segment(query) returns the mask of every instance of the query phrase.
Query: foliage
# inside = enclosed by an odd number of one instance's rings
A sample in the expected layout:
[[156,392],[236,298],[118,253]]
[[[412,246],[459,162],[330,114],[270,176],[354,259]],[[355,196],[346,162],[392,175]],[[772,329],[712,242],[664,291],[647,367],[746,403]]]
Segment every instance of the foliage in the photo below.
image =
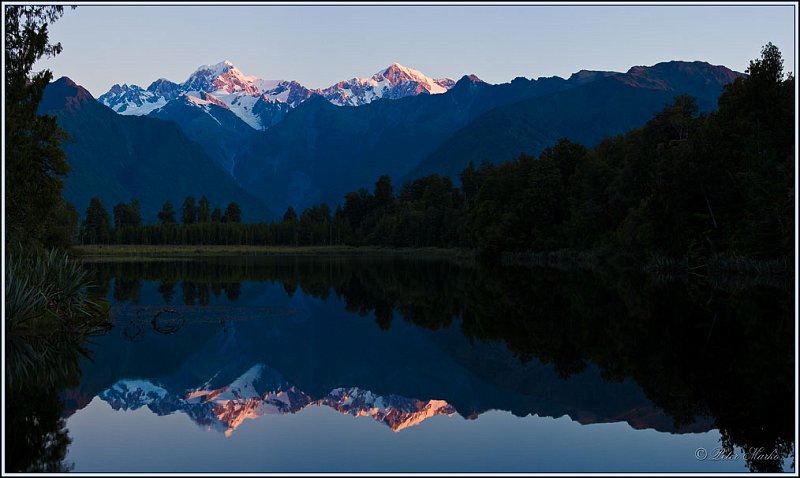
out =
[[[175,214],[171,202],[168,201],[164,203],[161,211],[158,214],[158,219],[161,224],[174,224],[177,222],[175,218]],[[218,208],[214,211],[217,212]]]
[[211,217],[211,221],[214,222],[221,222],[223,217],[221,211],[219,207],[215,207],[215,208],[212,212]]
[[197,208],[197,222],[208,222],[210,219],[210,205],[208,200],[205,195],[200,198]]
[[[37,115],[37,109],[45,88],[52,78],[52,72],[46,70],[30,75],[34,63],[42,57],[54,56],[61,52],[61,44],[49,42],[48,26],[63,15],[63,6],[7,5],[5,9],[5,117],[6,215],[7,237],[10,241],[35,242],[46,245],[67,246],[63,241],[72,237],[77,223],[66,220],[72,218],[62,197],[63,180],[70,168],[60,144],[66,137],[53,117]],[[73,231],[62,231],[71,225]]]
[[6,275],[6,323],[11,333],[22,334],[42,328],[64,325],[79,327],[94,325],[107,319],[103,303],[89,298],[88,293],[91,287],[88,274],[78,262],[72,261],[67,253],[59,250],[52,250],[44,254],[28,254],[21,252],[21,247],[15,247],[9,254]]
[[130,204],[118,203],[114,208],[114,228],[127,227],[139,227],[142,223],[142,219],[140,209],[139,200],[133,199]]
[[[64,404],[54,389],[37,386],[32,384],[23,388],[8,389],[5,404],[6,421],[4,425],[13,432],[6,435],[6,460],[4,464],[6,471],[16,473],[65,473],[73,470],[73,466],[64,461],[67,455],[67,448],[72,441],[68,434],[64,412]],[[65,375],[76,381],[71,375]]]
[[92,197],[86,211],[85,219],[81,226],[81,242],[88,244],[106,244],[111,243],[112,233],[110,217],[108,212],[98,197]]
[[181,209],[182,213],[182,224],[192,224],[197,222],[197,211],[194,197],[190,196],[187,196],[184,201]]
[[240,206],[235,202],[230,202],[226,208],[224,213],[221,218],[222,222],[237,223],[241,223],[241,218],[242,212]]

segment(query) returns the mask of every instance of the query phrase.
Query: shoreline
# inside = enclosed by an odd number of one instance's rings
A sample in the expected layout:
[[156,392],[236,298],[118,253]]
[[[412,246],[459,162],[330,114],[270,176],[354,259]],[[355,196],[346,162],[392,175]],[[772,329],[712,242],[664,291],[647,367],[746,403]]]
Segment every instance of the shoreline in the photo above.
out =
[[[70,247],[70,251],[83,262],[127,260],[188,260],[212,257],[258,257],[377,258],[400,258],[426,260],[447,260],[463,263],[474,263],[479,260],[480,254],[478,250],[455,248],[420,247],[401,248],[377,246],[350,246],[344,245],[320,246],[188,245],[83,245]],[[565,250],[538,252],[529,251],[500,253],[496,256],[500,264],[507,267],[537,267],[594,270],[607,267],[636,270],[651,274],[710,276],[726,275],[784,276],[789,273],[789,258],[764,260],[721,254],[706,258],[701,262],[690,267],[687,258],[673,258],[657,255],[651,255],[645,258],[632,258],[602,249],[583,251]]]
[[475,257],[475,252],[470,250],[428,247],[414,248],[396,248],[372,246],[273,246],[177,245],[173,246],[157,245],[84,245],[71,247],[70,251],[84,261],[92,261],[115,258],[164,259],[186,259],[219,256],[272,256],[317,257],[389,257],[396,256],[420,258],[462,259],[471,259]]

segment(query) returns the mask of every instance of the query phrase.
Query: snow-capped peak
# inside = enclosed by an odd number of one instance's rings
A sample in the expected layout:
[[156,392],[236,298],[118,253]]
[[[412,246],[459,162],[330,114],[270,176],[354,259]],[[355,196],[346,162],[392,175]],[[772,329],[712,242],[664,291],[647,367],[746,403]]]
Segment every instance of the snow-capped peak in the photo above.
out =
[[382,78],[386,78],[392,86],[396,86],[401,83],[407,81],[413,81],[418,83],[424,87],[430,94],[445,93],[455,82],[452,78],[433,79],[425,75],[420,71],[412,68],[406,67],[398,63],[393,63],[381,72],[375,74],[372,78],[378,81]]
[[382,78],[386,78],[393,86],[403,81],[413,80],[423,82],[430,79],[418,70],[408,68],[398,63],[392,63],[390,66],[380,72],[376,73],[372,78],[379,81]]
[[209,102],[226,107],[253,128],[262,130],[274,125],[278,110],[280,118],[289,109],[296,107],[314,94],[320,94],[332,103],[342,106],[359,106],[378,99],[395,99],[422,94],[433,94],[444,93],[456,84],[451,78],[435,79],[428,77],[418,70],[394,63],[367,78],[354,78],[340,82],[328,88],[311,90],[295,81],[279,80],[266,80],[253,76],[246,76],[227,59],[218,63],[199,66],[183,83],[178,84],[162,78],[153,82],[147,89],[134,85],[114,85],[109,92],[101,96],[99,100],[119,113],[129,115],[145,115],[184,95],[191,96],[200,101],[191,101],[195,106],[207,108]]
[[316,91],[333,103],[343,106],[359,106],[380,98],[395,99],[422,94],[437,94],[447,92],[455,83],[454,79],[446,78],[436,80],[426,76],[421,71],[404,66],[398,63],[393,63],[389,66],[376,73],[369,79],[356,77],[349,80],[340,82],[328,88]]
[[229,94],[241,92],[249,95],[254,96],[259,94],[259,90],[255,83],[258,79],[255,77],[243,75],[230,61],[226,60],[214,65],[204,65],[198,68],[182,85],[185,89],[197,91],[203,91],[218,95],[222,92]]
[[232,69],[236,69],[233,63],[228,60],[224,60],[220,62],[212,65],[203,65],[197,68],[190,78],[194,76],[205,75],[218,76]]

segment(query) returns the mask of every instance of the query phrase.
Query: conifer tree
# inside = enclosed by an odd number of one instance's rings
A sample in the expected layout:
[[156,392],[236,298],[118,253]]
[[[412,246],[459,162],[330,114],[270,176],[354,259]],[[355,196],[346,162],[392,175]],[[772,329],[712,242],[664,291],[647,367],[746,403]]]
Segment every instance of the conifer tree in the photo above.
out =
[[195,200],[193,196],[187,196],[184,201],[182,208],[182,222],[185,224],[192,224],[196,222],[197,216],[197,210]]
[[162,207],[162,210],[158,214],[158,219],[161,224],[172,224],[176,222],[174,211],[171,202],[167,201]]
[[52,44],[49,40],[48,26],[63,15],[63,6],[4,5],[5,13],[5,114],[6,222],[7,238],[24,242],[30,241],[43,243],[55,218],[59,217],[66,204],[61,195],[63,188],[63,180],[70,168],[60,144],[67,136],[58,126],[54,117],[37,115],[37,110],[45,88],[52,79],[52,72],[45,70],[31,75],[32,66],[41,58],[55,56],[63,50],[59,43]]

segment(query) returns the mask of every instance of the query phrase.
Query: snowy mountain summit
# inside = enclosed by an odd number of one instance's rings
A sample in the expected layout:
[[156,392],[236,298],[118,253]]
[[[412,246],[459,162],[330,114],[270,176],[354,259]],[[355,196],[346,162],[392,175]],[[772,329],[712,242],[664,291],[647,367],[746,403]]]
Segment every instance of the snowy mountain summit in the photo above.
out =
[[275,124],[276,111],[285,111],[295,107],[314,95],[321,95],[332,103],[341,106],[360,106],[380,98],[395,99],[422,94],[435,94],[447,92],[456,83],[452,78],[432,79],[417,70],[395,63],[368,78],[353,78],[322,89],[308,89],[296,81],[286,80],[265,80],[252,76],[246,76],[229,61],[225,60],[216,64],[199,66],[183,83],[177,84],[165,79],[158,79],[145,89],[136,85],[116,84],[106,93],[98,97],[99,101],[120,114],[129,115],[148,115],[176,99],[191,102],[206,109],[209,103],[228,109],[254,129],[263,130]]
[[184,83],[176,84],[163,79],[158,80],[145,89],[135,85],[114,85],[106,94],[99,96],[98,100],[118,113],[128,115],[148,115],[163,107],[170,101],[177,100],[195,105],[207,111],[209,103],[229,110],[254,129],[262,130],[272,125],[275,111],[295,106],[311,96],[312,92],[296,82],[280,81],[266,81],[253,76],[246,76],[228,60],[216,64],[199,66]]
[[422,94],[435,94],[447,92],[456,83],[452,78],[433,79],[426,76],[420,71],[406,67],[397,63],[394,63],[387,68],[367,79],[361,78],[354,78],[340,82],[326,89],[318,90],[318,92],[332,103],[343,106],[359,106],[380,98],[395,99]]
[[203,65],[193,72],[183,85],[186,89],[205,92],[218,92],[222,94],[234,94],[242,92],[249,95],[254,96],[259,94],[259,90],[254,83],[258,78],[243,75],[230,61],[226,60],[214,65]]

